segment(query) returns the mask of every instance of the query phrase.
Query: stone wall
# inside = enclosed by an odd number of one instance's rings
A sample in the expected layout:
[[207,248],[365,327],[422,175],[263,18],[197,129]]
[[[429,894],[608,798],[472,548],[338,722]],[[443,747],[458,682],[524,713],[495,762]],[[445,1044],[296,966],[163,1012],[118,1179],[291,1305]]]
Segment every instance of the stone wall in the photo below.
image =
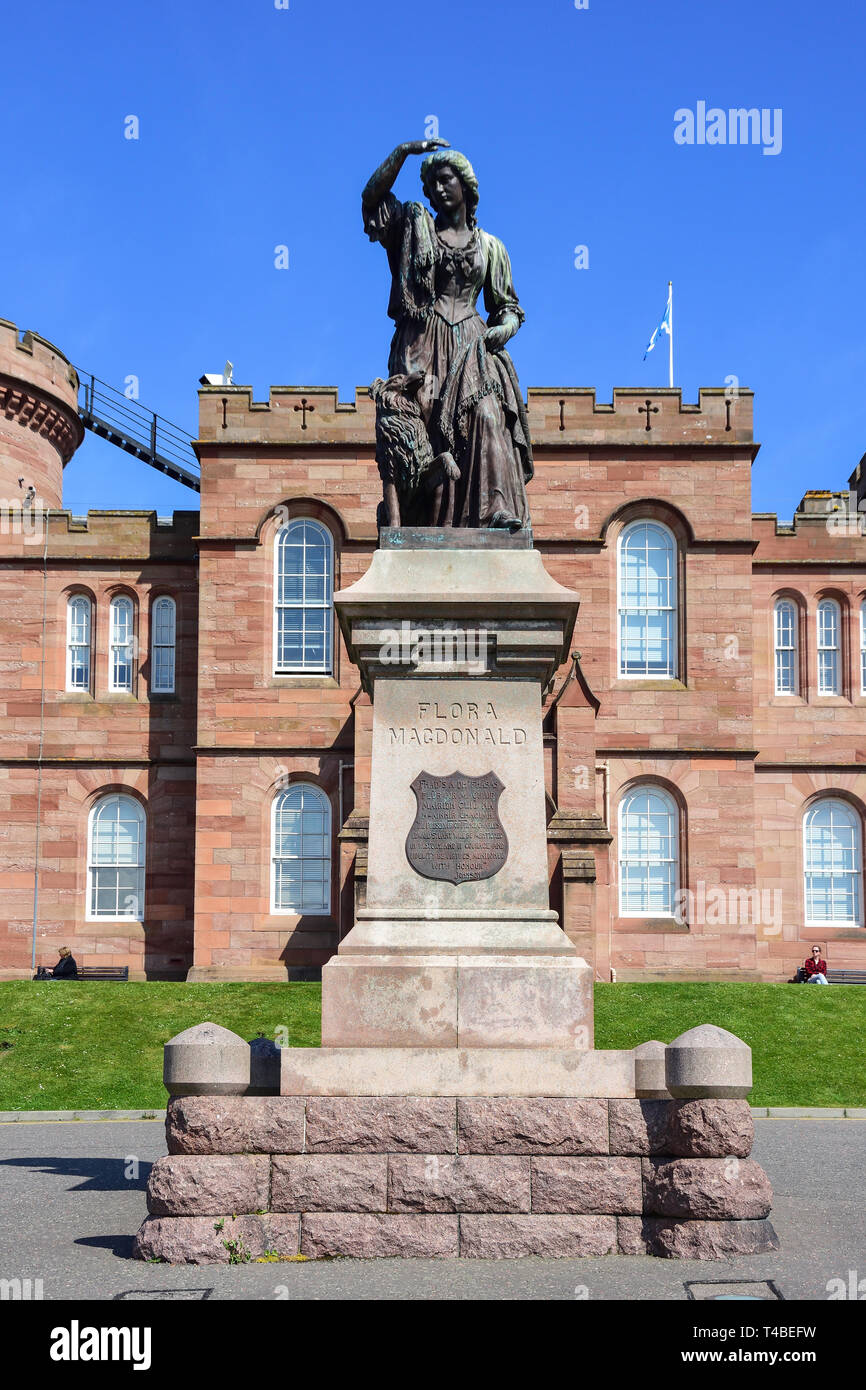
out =
[[575,1257],[617,1254],[717,1259],[778,1248],[769,1215],[773,1194],[763,1169],[750,1157],[754,1126],[746,1100],[673,1100],[536,1098],[189,1096],[170,1100],[166,1124],[168,1155],[155,1162],[147,1186],[148,1216],[135,1238],[136,1257],[178,1263],[209,1263],[261,1258],[267,1252],[288,1257]]
[[[364,895],[372,711],[338,634],[332,676],[274,677],[272,667],[273,531],[286,514],[318,516],[335,536],[336,586],[348,586],[366,572],[376,544],[375,509],[381,490],[374,457],[374,408],[363,388],[346,404],[333,388],[274,387],[266,402],[235,386],[205,388],[200,396],[201,512],[177,512],[169,526],[147,512],[52,513],[46,539],[33,525],[0,538],[0,976],[29,975],[39,758],[44,803],[37,944],[40,963],[66,942],[86,964],[128,964],[134,977],[195,970],[194,979],[285,978],[287,970],[315,969],[330,957]],[[864,537],[829,521],[821,498],[787,525],[750,511],[750,472],[755,453],[750,391],[705,390],[690,404],[675,390],[655,390],[649,432],[643,390],[616,390],[609,404],[582,388],[529,388],[527,403],[537,471],[529,490],[536,544],[552,577],[581,594],[575,644],[581,655],[578,679],[563,665],[546,700],[546,745],[551,903],[599,978],[787,978],[817,939],[834,967],[864,968],[866,929],[806,929],[802,898],[802,813],[819,791],[841,794],[866,818],[858,618],[866,583]],[[672,921],[620,917],[617,899],[617,802],[624,790],[643,778],[666,786],[682,808],[682,887],[783,891],[782,921]],[[74,372],[57,348],[0,320],[0,483],[17,506],[22,476],[51,508],[59,505],[62,469],[80,441]],[[680,540],[684,680],[663,682],[616,679],[616,538],[636,515],[657,515]],[[333,806],[334,859],[331,915],[306,918],[269,912],[270,801],[279,783],[301,777],[319,784]],[[128,789],[149,804],[148,920],[143,924],[88,924],[85,913],[86,810],[99,789]],[[108,599],[125,590],[137,599],[140,660],[133,695],[110,695],[105,674]],[[91,695],[64,691],[65,600],[78,587],[96,600],[95,685]],[[802,602],[803,693],[777,699],[772,688],[772,601],[790,591]],[[149,604],[159,591],[178,601],[178,690],[171,698],[148,693]],[[826,592],[844,607],[846,685],[841,696],[815,698],[815,609]]]

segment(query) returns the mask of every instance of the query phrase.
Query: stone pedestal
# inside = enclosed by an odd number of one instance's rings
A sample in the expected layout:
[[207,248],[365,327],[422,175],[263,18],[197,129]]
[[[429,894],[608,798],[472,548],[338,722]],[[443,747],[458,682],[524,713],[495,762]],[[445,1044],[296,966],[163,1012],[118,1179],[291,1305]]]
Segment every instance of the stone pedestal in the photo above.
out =
[[553,581],[524,537],[432,530],[387,532],[366,576],[334,599],[346,642],[373,702],[373,745],[366,905],[323,974],[323,1046],[341,1048],[587,1048],[592,1044],[592,975],[549,908],[541,715],[543,691],[567,655],[578,605],[578,596]]
[[[322,1048],[284,1048],[276,1059],[263,1036],[249,1046],[207,1023],[188,1031],[166,1047],[169,1156],[156,1161],[148,1183],[148,1215],[135,1240],[139,1258],[201,1263],[279,1257],[574,1257],[612,1254],[720,1259],[775,1250],[769,1182],[751,1153],[751,1051],[739,1038],[705,1024],[671,1042],[607,1051],[592,1048],[592,974],[549,908],[541,718],[543,693],[569,650],[578,597],[549,579],[537,554],[520,541],[489,533],[389,533],[365,578],[335,598],[346,642],[374,704],[367,896],[336,958],[323,969]],[[608,833],[586,818],[590,838]]]

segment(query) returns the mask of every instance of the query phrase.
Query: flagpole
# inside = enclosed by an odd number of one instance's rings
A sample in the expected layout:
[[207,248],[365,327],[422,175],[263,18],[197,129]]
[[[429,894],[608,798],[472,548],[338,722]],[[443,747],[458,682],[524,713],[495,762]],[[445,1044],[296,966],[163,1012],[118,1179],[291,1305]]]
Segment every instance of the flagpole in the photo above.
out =
[[673,318],[672,295],[672,281],[669,281],[669,381],[669,385],[672,389],[674,385],[673,356]]

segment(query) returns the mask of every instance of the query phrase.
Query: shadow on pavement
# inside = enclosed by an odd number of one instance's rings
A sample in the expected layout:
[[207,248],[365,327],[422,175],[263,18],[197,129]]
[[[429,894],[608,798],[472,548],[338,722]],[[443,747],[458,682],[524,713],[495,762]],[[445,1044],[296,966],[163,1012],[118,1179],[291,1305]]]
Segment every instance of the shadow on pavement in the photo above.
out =
[[74,1240],[75,1245],[98,1249],[105,1249],[118,1258],[128,1260],[132,1258],[134,1236],[128,1234],[93,1237],[85,1237]]
[[[148,1161],[136,1159],[131,1155],[123,1158],[49,1157],[20,1157],[0,1160],[0,1167],[19,1167],[35,1172],[71,1177],[80,1177],[82,1181],[72,1185],[69,1190],[111,1191],[144,1190],[152,1164]],[[131,1159],[137,1163],[135,1176],[125,1177]]]

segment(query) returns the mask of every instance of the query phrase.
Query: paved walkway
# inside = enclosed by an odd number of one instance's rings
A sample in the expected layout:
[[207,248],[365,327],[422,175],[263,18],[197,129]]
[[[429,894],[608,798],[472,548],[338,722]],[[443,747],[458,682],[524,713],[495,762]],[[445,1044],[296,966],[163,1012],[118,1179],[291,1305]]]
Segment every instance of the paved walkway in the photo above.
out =
[[351,1299],[686,1299],[686,1281],[772,1281],[785,1299],[826,1299],[828,1280],[866,1279],[866,1207],[862,1195],[866,1158],[866,1120],[757,1118],[754,1156],[766,1167],[776,1194],[772,1218],[783,1248],[777,1253],[718,1263],[670,1261],[617,1257],[562,1261],[530,1259],[507,1262],[469,1261],[322,1261],[213,1267],[149,1265],[130,1259],[132,1237],[145,1214],[144,1187],[151,1162],[165,1151],[162,1120],[0,1124],[0,1278],[41,1279],[44,1299],[76,1298]]

